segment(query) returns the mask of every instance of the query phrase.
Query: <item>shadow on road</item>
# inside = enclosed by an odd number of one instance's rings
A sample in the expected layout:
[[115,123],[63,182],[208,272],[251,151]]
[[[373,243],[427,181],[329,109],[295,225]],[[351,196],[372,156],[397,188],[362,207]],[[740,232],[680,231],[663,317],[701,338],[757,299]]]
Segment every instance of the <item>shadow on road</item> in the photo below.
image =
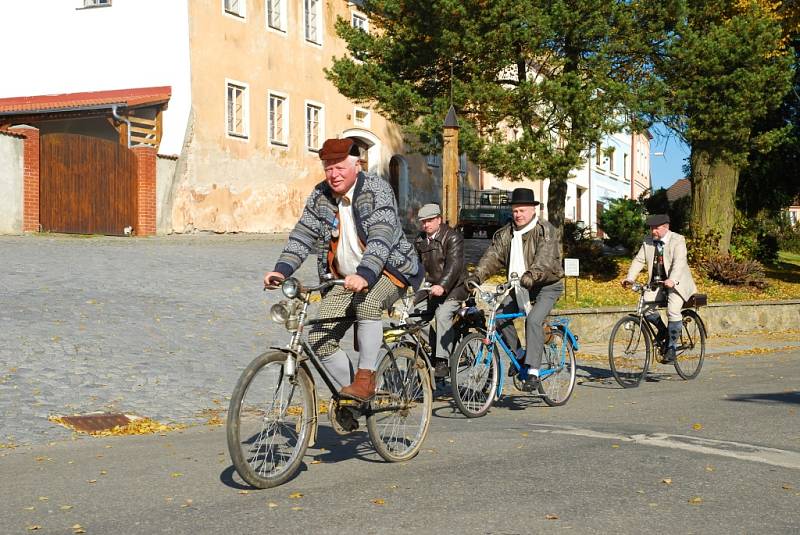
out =
[[800,391],[795,391],[791,392],[764,393],[758,394],[742,394],[733,396],[726,398],[726,401],[748,402],[763,403],[779,403],[800,404]]

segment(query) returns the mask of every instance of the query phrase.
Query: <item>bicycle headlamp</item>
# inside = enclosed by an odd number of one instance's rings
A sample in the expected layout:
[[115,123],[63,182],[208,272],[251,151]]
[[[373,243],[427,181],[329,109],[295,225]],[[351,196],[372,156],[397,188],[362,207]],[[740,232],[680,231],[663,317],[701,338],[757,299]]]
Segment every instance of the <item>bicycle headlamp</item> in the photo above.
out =
[[290,316],[290,312],[287,305],[286,301],[282,301],[275,304],[270,308],[270,317],[274,322],[282,324],[286,322]]
[[290,277],[285,280],[281,285],[281,289],[283,293],[287,298],[292,299],[296,298],[300,293],[302,288],[300,283],[296,278]]

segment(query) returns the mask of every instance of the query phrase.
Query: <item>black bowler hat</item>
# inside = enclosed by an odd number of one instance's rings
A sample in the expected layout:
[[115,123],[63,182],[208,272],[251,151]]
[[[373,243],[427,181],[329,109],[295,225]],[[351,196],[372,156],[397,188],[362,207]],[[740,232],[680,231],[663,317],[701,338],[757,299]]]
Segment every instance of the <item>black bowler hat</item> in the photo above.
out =
[[526,188],[515,188],[512,192],[510,203],[511,205],[520,204],[531,205],[535,206],[541,204],[535,200],[534,193],[532,189]]
[[647,217],[646,224],[651,227],[657,227],[666,223],[670,223],[669,215],[665,214],[655,214]]

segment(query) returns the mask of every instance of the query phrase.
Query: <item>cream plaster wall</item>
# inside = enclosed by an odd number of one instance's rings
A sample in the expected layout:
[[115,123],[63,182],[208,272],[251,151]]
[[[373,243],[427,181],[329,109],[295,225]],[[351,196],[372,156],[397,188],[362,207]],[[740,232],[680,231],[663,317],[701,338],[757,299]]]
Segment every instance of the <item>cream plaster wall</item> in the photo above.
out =
[[[418,198],[427,203],[435,193],[436,169],[430,170],[420,155],[409,155],[399,129],[372,111],[369,128],[354,124],[354,104],[343,97],[325,77],[323,69],[331,65],[333,57],[346,54],[344,43],[335,36],[334,25],[337,15],[350,19],[353,6],[344,0],[327,0],[323,8],[324,29],[321,47],[304,41],[302,0],[288,0],[287,32],[281,34],[267,27],[264,1],[247,1],[245,18],[237,18],[223,12],[221,0],[193,0],[190,4],[190,27],[194,132],[182,155],[186,165],[180,166],[172,213],[172,224],[175,231],[208,230],[219,232],[272,232],[289,230],[299,217],[307,195],[323,177],[317,154],[305,148],[305,105],[308,100],[324,107],[324,132],[321,139],[351,134],[374,144],[369,152],[369,170],[387,178],[392,155],[403,155],[407,166],[406,204],[401,211],[417,204]],[[248,139],[233,138],[226,134],[226,80],[247,84]],[[289,98],[289,126],[288,147],[272,147],[267,140],[268,93],[277,91]]]

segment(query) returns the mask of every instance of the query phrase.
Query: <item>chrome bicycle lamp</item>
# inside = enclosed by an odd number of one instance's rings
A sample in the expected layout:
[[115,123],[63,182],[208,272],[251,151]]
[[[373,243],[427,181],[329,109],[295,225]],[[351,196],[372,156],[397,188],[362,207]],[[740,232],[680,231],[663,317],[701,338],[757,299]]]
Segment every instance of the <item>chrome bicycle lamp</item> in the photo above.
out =
[[283,293],[287,298],[292,299],[296,298],[302,290],[302,286],[298,280],[292,277],[285,279],[281,286],[281,289]]
[[270,316],[271,320],[277,323],[283,324],[289,319],[290,313],[287,301],[280,301],[272,306],[270,309]]

